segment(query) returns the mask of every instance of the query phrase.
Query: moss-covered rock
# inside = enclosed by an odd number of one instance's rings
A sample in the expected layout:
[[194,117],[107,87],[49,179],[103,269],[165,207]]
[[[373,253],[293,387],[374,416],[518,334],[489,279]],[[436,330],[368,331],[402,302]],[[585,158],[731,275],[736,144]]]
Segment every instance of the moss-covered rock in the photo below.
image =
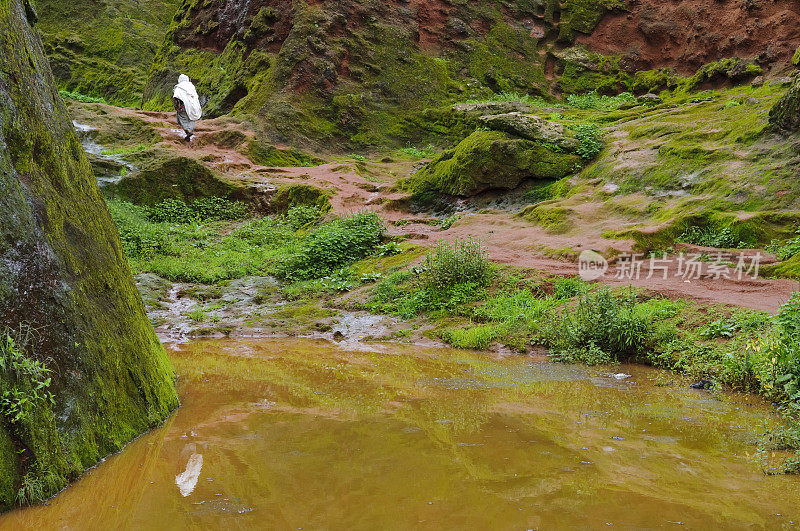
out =
[[501,131],[477,131],[458,144],[454,149],[445,152],[407,180],[406,185],[415,194],[434,192],[460,196],[471,196],[490,189],[514,189],[523,181],[529,179],[556,179],[566,176],[580,166],[580,158],[574,155],[556,152],[542,144],[515,137]]
[[[20,489],[27,498],[49,496],[101,458],[118,450],[134,437],[161,422],[178,405],[170,363],[151,326],[121,250],[121,242],[57,91],[38,35],[29,23],[22,0],[0,2],[0,322],[5,331],[33,330],[27,342],[18,344],[20,359],[43,362],[52,370],[49,389],[55,400],[27,410],[21,419],[0,414],[0,509],[8,508]],[[25,386],[0,375],[4,384]]]
[[158,159],[136,172],[126,176],[114,185],[107,187],[108,191],[136,204],[149,206],[167,199],[180,199],[188,203],[200,198],[211,197],[228,197],[241,188],[223,179],[197,160],[180,156],[171,156]]
[[480,118],[481,124],[487,128],[496,131],[502,131],[521,138],[554,146],[563,150],[574,151],[578,148],[579,142],[568,131],[565,127],[557,123],[532,115],[524,115],[520,113],[508,113],[506,114],[484,116]]
[[40,28],[46,51],[59,88],[100,97],[111,103],[125,105],[138,105],[147,74],[180,0],[98,0],[74,2],[64,2],[57,0],[36,0]]
[[287,212],[291,207],[298,206],[307,206],[319,208],[321,212],[326,213],[331,211],[332,207],[330,200],[331,193],[316,187],[309,185],[289,185],[277,189],[270,203],[269,212],[281,214]]
[[281,149],[253,138],[248,144],[244,152],[252,162],[266,166],[283,167],[296,167],[317,166],[323,163],[321,159],[303,152],[295,148]]
[[769,122],[774,128],[787,133],[791,133],[800,130],[800,81],[797,81],[774,106],[769,113]]

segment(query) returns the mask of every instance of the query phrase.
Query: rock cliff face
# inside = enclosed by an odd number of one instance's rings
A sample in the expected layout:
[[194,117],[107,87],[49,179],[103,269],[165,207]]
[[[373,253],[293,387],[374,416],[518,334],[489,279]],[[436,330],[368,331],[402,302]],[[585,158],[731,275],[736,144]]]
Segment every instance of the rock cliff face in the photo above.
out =
[[162,109],[170,106],[170,90],[180,71],[189,74],[210,97],[209,111],[214,114],[232,111],[262,115],[272,131],[289,138],[300,133],[315,139],[338,138],[368,145],[387,137],[408,138],[408,130],[403,130],[403,118],[415,111],[502,92],[549,93],[552,84],[545,67],[550,47],[570,43],[576,33],[590,31],[606,12],[624,7],[622,0],[528,0],[511,2],[491,1],[484,2],[339,0],[312,1],[298,0],[185,0],[179,8],[144,91],[145,108]]
[[138,105],[147,73],[168,29],[179,0],[85,0],[70,2],[59,0],[34,0],[39,19],[38,25],[55,78],[60,88],[106,99],[109,103],[121,105]]
[[34,13],[27,0],[0,0],[0,328],[0,510],[18,501],[33,501],[55,493],[74,477],[139,434],[161,422],[178,405],[171,366],[148,320],[122,252],[119,236],[100,195],[90,167],[59,96],[38,35],[32,25]]
[[688,76],[703,68],[714,73],[713,79],[700,79],[696,85],[731,81],[715,64],[721,60],[745,59],[741,82],[763,72],[778,71],[790,66],[792,54],[800,43],[800,9],[791,2],[767,0],[715,0],[662,2],[653,0],[533,0],[469,2],[436,1],[314,0],[182,0],[144,91],[145,108],[168,109],[170,90],[180,72],[188,73],[210,97],[210,114],[233,112],[261,116],[275,139],[305,137],[318,140],[342,140],[352,145],[373,145],[392,138],[403,143],[428,140],[414,134],[432,124],[421,124],[416,112],[470,99],[480,99],[504,92],[547,95],[599,91],[613,94],[627,89],[641,94],[675,85],[678,75]]

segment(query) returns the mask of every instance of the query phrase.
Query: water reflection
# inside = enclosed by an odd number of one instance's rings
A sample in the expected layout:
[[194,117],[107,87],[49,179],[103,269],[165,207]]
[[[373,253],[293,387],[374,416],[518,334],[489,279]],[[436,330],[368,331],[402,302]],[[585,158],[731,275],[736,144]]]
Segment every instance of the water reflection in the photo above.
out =
[[183,406],[162,429],[144,436],[43,507],[19,511],[0,518],[0,528],[21,528],[292,528],[403,529],[413,527],[506,529],[621,526],[627,528],[671,527],[678,521],[689,527],[776,528],[796,521],[800,499],[797,478],[764,476],[749,455],[765,421],[776,422],[771,409],[755,398],[718,399],[705,392],[655,385],[656,371],[630,366],[595,369],[550,364],[522,357],[500,357],[460,351],[383,345],[380,352],[346,350],[346,346],[305,340],[227,341],[175,345],[170,353],[179,375]]
[[184,471],[175,477],[175,482],[182,496],[185,497],[189,496],[195,489],[201,473],[203,465],[203,455],[195,453],[191,455]]

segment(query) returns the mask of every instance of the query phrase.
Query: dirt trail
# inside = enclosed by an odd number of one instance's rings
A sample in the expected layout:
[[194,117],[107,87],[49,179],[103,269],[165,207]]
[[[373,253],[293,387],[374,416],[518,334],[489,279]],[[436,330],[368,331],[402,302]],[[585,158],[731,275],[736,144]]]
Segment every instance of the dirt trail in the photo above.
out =
[[[315,167],[289,167],[273,168],[255,164],[239,151],[212,143],[211,135],[219,131],[235,129],[249,136],[254,135],[247,125],[225,118],[201,121],[192,142],[185,143],[182,131],[176,129],[174,113],[158,113],[125,109],[105,108],[148,122],[162,135],[161,146],[175,151],[180,155],[204,160],[220,174],[233,181],[258,184],[307,184],[330,190],[333,194],[331,201],[335,212],[370,211],[378,213],[390,225],[389,234],[410,239],[423,245],[433,245],[440,240],[453,241],[459,238],[479,238],[484,242],[490,258],[498,263],[542,270],[552,274],[577,275],[579,270],[574,256],[586,250],[602,251],[612,249],[622,253],[631,253],[633,241],[608,240],[599,235],[618,221],[604,217],[592,205],[576,209],[579,219],[578,227],[567,235],[553,234],[525,220],[512,211],[493,210],[488,213],[467,213],[446,231],[429,216],[410,213],[399,208],[406,194],[393,191],[396,181],[408,175],[414,166],[412,162],[364,163],[359,169],[357,162],[345,159]],[[612,264],[600,282],[613,286],[631,285],[676,298],[684,298],[707,304],[728,304],[775,313],[799,286],[791,280],[737,279],[737,273],[729,267],[721,278],[685,278],[676,259],[668,266],[666,278],[662,269],[649,276],[649,262],[643,265],[640,276],[631,278],[625,265]],[[555,256],[558,249],[569,249],[564,258]],[[748,265],[756,251],[746,251]],[[761,263],[768,263],[772,257],[765,257]],[[702,250],[689,248],[687,252]]]

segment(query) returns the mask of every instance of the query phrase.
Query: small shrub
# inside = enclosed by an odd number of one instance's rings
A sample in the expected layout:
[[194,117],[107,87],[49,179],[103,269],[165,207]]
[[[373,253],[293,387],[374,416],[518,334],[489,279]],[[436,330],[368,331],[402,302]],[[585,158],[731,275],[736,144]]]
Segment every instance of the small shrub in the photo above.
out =
[[781,308],[775,319],[776,326],[772,332],[750,348],[752,355],[765,359],[760,376],[765,390],[774,398],[787,401],[793,409],[800,410],[800,293],[795,293]]
[[474,283],[480,286],[486,286],[492,278],[492,269],[491,264],[486,256],[486,251],[478,240],[457,240],[453,243],[440,241],[433,251],[428,253],[420,273],[421,286],[425,289],[434,290],[442,290],[459,284]]
[[194,323],[198,323],[202,322],[206,320],[207,316],[206,312],[203,309],[199,308],[187,313],[187,317]]
[[583,297],[573,311],[547,323],[542,329],[542,340],[562,359],[568,359],[592,345],[609,355],[609,359],[618,360],[620,356],[624,358],[634,357],[645,352],[650,345],[654,327],[652,316],[638,308],[634,294],[613,295],[608,289],[597,292],[590,293]]
[[603,150],[602,134],[600,128],[595,124],[580,124],[575,127],[575,134],[580,144],[577,150],[577,154],[586,161],[592,160]]
[[588,290],[589,285],[579,279],[570,277],[557,278],[553,285],[553,297],[556,299],[568,299],[583,294]]

